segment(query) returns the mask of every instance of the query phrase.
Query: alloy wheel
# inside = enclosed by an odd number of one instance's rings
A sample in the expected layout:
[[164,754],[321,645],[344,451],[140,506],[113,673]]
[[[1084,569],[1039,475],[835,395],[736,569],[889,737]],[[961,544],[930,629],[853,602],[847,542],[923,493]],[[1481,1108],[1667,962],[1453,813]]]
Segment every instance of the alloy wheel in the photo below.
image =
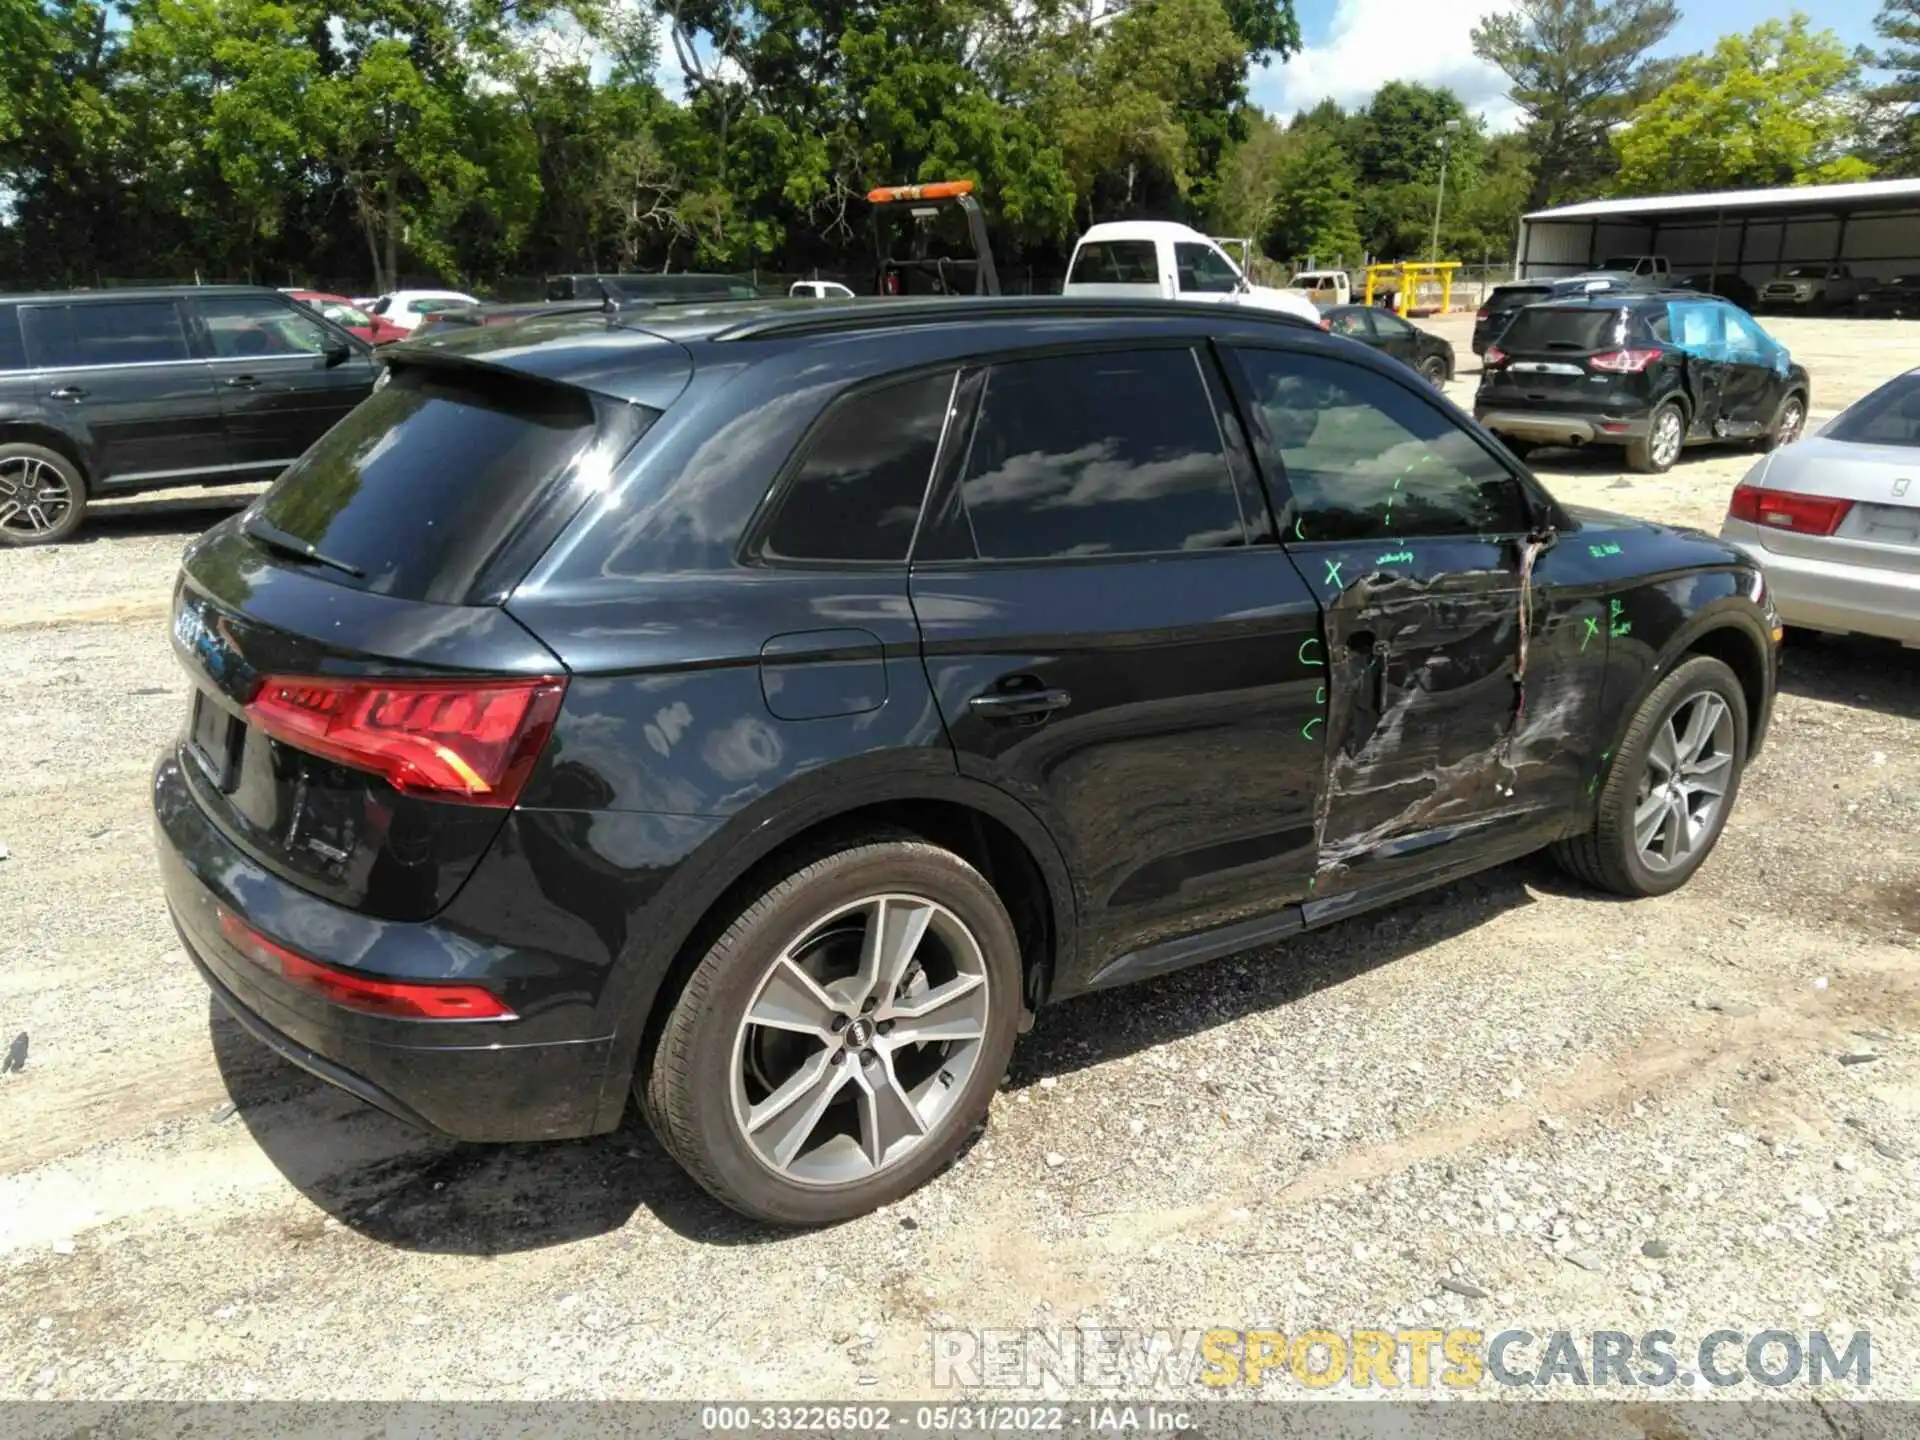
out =
[[938,1128],[962,1093],[979,1059],[992,1001],[987,966],[978,940],[950,909],[920,895],[886,892],[839,908],[804,931],[769,967],[736,1030],[731,1069],[733,1119],[759,1161],[789,1182],[824,1186],[854,1183],[897,1165]]
[[1708,691],[1696,694],[1676,707],[1655,733],[1633,812],[1633,838],[1640,860],[1650,871],[1667,872],[1681,865],[1711,841],[1721,820],[1726,793],[1733,779],[1735,747],[1734,721],[1729,706],[1718,694]]
[[1804,425],[1805,415],[1804,405],[1796,398],[1789,398],[1783,409],[1776,442],[1782,445],[1791,443],[1797,439]]
[[1683,437],[1683,427],[1681,417],[1677,410],[1669,407],[1662,410],[1655,421],[1650,447],[1650,453],[1655,463],[1664,469],[1674,463],[1680,453]]
[[72,491],[65,476],[54,466],[30,455],[17,455],[0,461],[0,529],[19,536],[37,538],[53,533],[74,505]]

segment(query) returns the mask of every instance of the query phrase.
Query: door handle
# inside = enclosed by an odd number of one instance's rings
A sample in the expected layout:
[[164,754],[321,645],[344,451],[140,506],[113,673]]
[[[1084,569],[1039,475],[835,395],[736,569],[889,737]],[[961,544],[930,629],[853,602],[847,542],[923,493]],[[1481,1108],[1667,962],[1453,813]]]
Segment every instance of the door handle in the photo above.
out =
[[1038,688],[1009,691],[996,691],[972,697],[968,703],[971,711],[989,719],[1016,718],[1048,714],[1065,708],[1071,704],[1071,694],[1064,689]]
[[225,382],[226,387],[240,389],[255,389],[261,383],[258,378],[250,374],[229,377]]
[[51,397],[56,399],[77,401],[85,398],[89,392],[83,387],[75,385],[61,385],[50,392]]

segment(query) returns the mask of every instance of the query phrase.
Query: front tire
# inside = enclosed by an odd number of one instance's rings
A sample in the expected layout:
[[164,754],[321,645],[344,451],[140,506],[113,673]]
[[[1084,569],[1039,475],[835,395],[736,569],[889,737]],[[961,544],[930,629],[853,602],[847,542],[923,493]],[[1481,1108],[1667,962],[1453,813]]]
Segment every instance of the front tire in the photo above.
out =
[[1442,389],[1448,378],[1448,366],[1441,356],[1429,356],[1419,362],[1417,370],[1435,389]]
[[1792,443],[1798,439],[1804,427],[1806,415],[1806,399],[1795,391],[1784,398],[1761,444],[1761,449],[1770,451]]
[[744,906],[700,962],[668,1015],[638,1098],[663,1146],[717,1199],[748,1216],[781,1224],[820,1225],[854,1218],[910,1193],[952,1161],[984,1114],[1011,1057],[1021,1008],[1020,945],[1005,907],[985,877],[958,855],[915,838],[889,835],[865,840],[791,868]]
[[1640,473],[1663,473],[1671,469],[1684,447],[1686,425],[1685,416],[1677,403],[1667,401],[1658,406],[1650,417],[1647,435],[1630,440],[1627,446],[1627,457],[1631,468]]
[[0,545],[21,547],[62,542],[78,530],[84,517],[87,500],[86,481],[71,461],[56,451],[28,443],[0,444]]
[[1687,883],[1715,846],[1735,802],[1747,755],[1748,711],[1744,692],[1732,670],[1717,658],[1695,655],[1682,663],[1644,699],[1607,771],[1592,831],[1554,846],[1552,853],[1565,870],[1588,884],[1623,895],[1643,898],[1668,893]]

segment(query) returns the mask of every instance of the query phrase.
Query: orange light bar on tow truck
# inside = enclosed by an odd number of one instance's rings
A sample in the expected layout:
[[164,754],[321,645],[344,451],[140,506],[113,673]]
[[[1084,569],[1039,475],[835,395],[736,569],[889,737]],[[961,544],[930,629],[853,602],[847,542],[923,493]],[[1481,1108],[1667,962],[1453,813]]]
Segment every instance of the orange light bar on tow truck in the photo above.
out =
[[876,204],[903,201],[946,199],[970,194],[975,186],[970,179],[920,184],[876,187],[868,192],[867,199],[869,203]]

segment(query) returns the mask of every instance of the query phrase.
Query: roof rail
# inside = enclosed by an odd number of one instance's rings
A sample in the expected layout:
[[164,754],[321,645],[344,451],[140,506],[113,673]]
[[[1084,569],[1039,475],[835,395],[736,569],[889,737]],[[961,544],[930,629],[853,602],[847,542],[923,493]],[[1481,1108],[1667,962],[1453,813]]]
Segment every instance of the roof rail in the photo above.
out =
[[1317,332],[1319,327],[1305,318],[1285,312],[1238,305],[1130,297],[1003,296],[995,297],[956,296],[920,298],[866,297],[836,302],[810,302],[803,310],[755,317],[713,333],[713,340],[742,341],[868,330],[884,326],[937,324],[1015,318],[1116,318],[1174,314],[1186,318],[1232,319],[1284,324]]

